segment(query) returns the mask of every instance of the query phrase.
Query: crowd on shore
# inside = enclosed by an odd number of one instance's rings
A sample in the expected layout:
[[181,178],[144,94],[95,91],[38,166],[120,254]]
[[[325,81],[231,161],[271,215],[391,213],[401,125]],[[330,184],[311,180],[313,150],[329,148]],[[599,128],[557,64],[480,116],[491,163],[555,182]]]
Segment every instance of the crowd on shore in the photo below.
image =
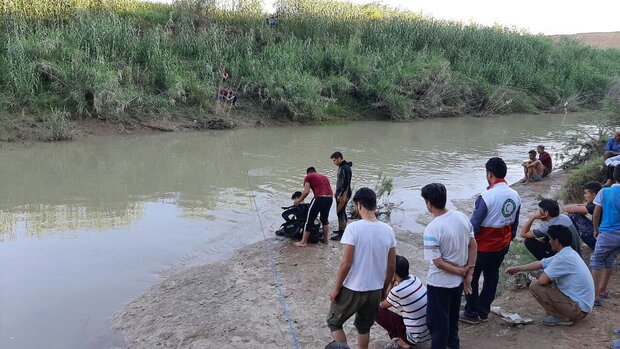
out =
[[[607,289],[616,258],[620,252],[620,167],[613,161],[605,162],[609,167],[604,183],[590,182],[584,186],[584,204],[566,205],[562,214],[557,201],[547,198],[540,200],[538,208],[518,229],[521,209],[521,197],[506,181],[507,166],[501,157],[491,157],[485,165],[488,188],[477,197],[471,217],[446,208],[448,191],[442,183],[430,183],[421,188],[421,195],[433,219],[426,227],[423,235],[424,257],[430,264],[425,284],[409,270],[408,259],[396,253],[396,241],[393,229],[376,218],[377,198],[374,190],[364,187],[351,193],[352,163],[346,161],[339,151],[330,156],[338,171],[335,194],[328,178],[308,167],[302,194],[294,196],[294,205],[300,205],[312,190],[314,196],[303,218],[301,240],[294,245],[307,247],[311,224],[319,217],[323,227],[319,240],[325,244],[329,242],[329,212],[334,199],[337,203],[338,229],[331,234],[331,240],[340,240],[343,246],[343,254],[334,285],[329,295],[331,301],[326,320],[333,340],[326,348],[349,348],[343,324],[353,316],[358,335],[358,348],[367,348],[370,341],[370,329],[376,323],[386,330],[392,340],[385,348],[410,348],[429,341],[431,348],[460,348],[459,322],[475,325],[487,323],[496,294],[502,262],[518,232],[528,250],[536,260],[531,263],[507,268],[504,272],[510,276],[523,272],[530,272],[537,276],[529,284],[530,293],[546,312],[541,324],[549,326],[570,326],[585,318],[611,296]],[[541,180],[552,171],[551,157],[541,144],[523,164],[524,176],[522,184]],[[605,159],[620,159],[620,129],[617,129],[605,147]],[[360,220],[347,224],[346,206],[351,197]],[[582,241],[593,251],[588,266],[581,256]],[[461,311],[461,300],[464,292],[466,303]],[[482,288],[478,280],[483,276]]]

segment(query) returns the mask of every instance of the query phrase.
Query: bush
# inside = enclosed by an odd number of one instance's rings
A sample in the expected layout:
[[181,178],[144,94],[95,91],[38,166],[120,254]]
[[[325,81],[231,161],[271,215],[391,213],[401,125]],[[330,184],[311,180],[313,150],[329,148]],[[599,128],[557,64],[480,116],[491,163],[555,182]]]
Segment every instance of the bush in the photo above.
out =
[[583,187],[587,182],[594,181],[602,181],[605,177],[605,168],[604,161],[600,158],[595,158],[590,160],[589,160],[579,167],[573,170],[568,177],[566,183],[563,188],[563,192],[561,194],[562,201],[567,202],[583,202]]

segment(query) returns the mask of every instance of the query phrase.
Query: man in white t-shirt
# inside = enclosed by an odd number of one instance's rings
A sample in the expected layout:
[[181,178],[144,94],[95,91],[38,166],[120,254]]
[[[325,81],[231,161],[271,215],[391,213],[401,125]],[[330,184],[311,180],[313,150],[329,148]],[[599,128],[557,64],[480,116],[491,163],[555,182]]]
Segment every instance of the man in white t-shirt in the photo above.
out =
[[475,240],[472,226],[467,217],[459,211],[446,210],[447,191],[444,185],[439,183],[433,183],[422,187],[421,194],[425,201],[428,211],[435,217],[424,230],[424,258],[430,262],[427,280],[427,325],[431,335],[431,349],[444,348],[458,349],[460,345],[458,334],[458,323],[461,298],[464,289],[466,294],[471,293],[471,283],[477,255],[477,244]]
[[344,246],[342,261],[339,268],[335,285],[330,293],[331,303],[327,320],[333,339],[337,342],[347,343],[347,339],[343,329],[343,323],[355,314],[355,320],[354,324],[358,332],[358,347],[364,349],[368,348],[370,329],[374,322],[379,304],[386,297],[390,283],[395,271],[395,237],[392,228],[376,219],[376,194],[370,188],[361,188],[354,194],[353,201],[362,220],[350,224],[346,227],[341,242]]

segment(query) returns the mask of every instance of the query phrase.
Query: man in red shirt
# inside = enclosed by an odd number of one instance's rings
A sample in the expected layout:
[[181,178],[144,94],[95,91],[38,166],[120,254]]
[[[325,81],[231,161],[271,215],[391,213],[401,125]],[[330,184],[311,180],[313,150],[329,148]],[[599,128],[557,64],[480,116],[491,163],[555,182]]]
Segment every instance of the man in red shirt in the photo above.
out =
[[552,169],[552,161],[551,157],[549,153],[545,151],[545,147],[542,145],[538,145],[537,150],[537,151],[539,155],[539,159],[545,168],[544,168],[542,177],[545,177],[551,173]]
[[316,172],[314,167],[307,168],[307,175],[304,180],[304,190],[301,196],[294,201],[294,205],[297,205],[307,197],[311,188],[313,193],[314,197],[310,203],[303,234],[302,240],[294,244],[299,247],[306,247],[309,234],[307,226],[313,222],[320,215],[320,219],[323,229],[322,243],[328,244],[329,226],[329,213],[333,200],[333,193],[329,179],[325,176]]

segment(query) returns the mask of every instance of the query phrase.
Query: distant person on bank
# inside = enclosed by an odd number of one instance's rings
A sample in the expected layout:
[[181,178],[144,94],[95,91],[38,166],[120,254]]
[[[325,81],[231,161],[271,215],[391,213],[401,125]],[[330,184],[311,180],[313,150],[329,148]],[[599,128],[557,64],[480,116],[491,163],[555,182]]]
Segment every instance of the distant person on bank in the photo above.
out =
[[346,207],[352,193],[351,185],[352,173],[351,167],[354,163],[345,161],[341,152],[337,151],[332,154],[330,158],[335,165],[338,166],[337,178],[335,195],[336,209],[338,220],[338,230],[334,231],[330,239],[333,240],[340,240],[347,224],[347,218]]
[[616,183],[608,188],[603,188],[597,195],[594,200],[595,208],[593,215],[594,236],[597,240],[594,251],[591,256],[590,266],[592,270],[592,274],[596,290],[596,296],[595,305],[599,306],[603,304],[601,300],[608,298],[608,293],[607,289],[612,273],[616,257],[620,254],[620,166],[616,166],[614,170],[614,176]]
[[421,194],[425,201],[427,209],[435,218],[425,228],[423,237],[424,245],[424,258],[430,262],[427,278],[427,323],[431,336],[431,349],[458,349],[460,345],[458,331],[459,313],[462,293],[471,294],[472,290],[472,282],[477,255],[477,246],[472,226],[466,216],[460,212],[446,209],[447,191],[444,185],[439,183],[433,183],[422,187]]
[[[556,225],[560,225],[568,228],[572,235],[571,247],[581,256],[581,240],[577,230],[568,216],[560,213],[559,205],[557,201],[550,199],[544,199],[539,202],[538,208],[528,219],[523,226],[520,235],[524,240],[524,244],[530,253],[538,260],[552,256],[556,253],[549,242],[548,230],[550,226]],[[536,220],[540,220],[543,222],[538,228],[532,229],[531,227]]]
[[[415,344],[427,342],[430,338],[429,331],[427,327],[427,289],[418,277],[409,273],[409,262],[404,256],[396,255],[396,270],[390,286],[390,291],[386,299],[380,303],[375,322],[385,329],[393,341],[384,348],[391,349],[395,349],[399,348],[406,349],[413,348]],[[388,310],[393,307],[396,311]]]
[[506,273],[511,276],[519,272],[535,271],[543,268],[543,273],[529,285],[530,291],[539,304],[544,308],[547,315],[543,320],[543,324],[551,326],[562,325],[570,325],[585,318],[592,311],[594,300],[594,282],[587,266],[582,259],[571,246],[572,242],[572,233],[567,227],[559,225],[553,225],[548,228],[549,242],[556,253],[552,256],[529,264],[507,268]]
[[602,189],[602,185],[598,182],[587,182],[583,188],[583,196],[586,204],[573,204],[564,206],[564,210],[568,215],[568,216],[577,230],[583,242],[594,251],[596,240],[593,235],[594,227],[591,219],[586,216],[588,214],[593,215],[595,207],[593,201],[597,194]]
[[337,342],[346,343],[347,339],[343,329],[343,324],[355,314],[354,324],[358,332],[358,347],[362,349],[368,349],[370,328],[374,324],[380,302],[386,298],[395,270],[396,257],[395,249],[396,243],[393,229],[388,225],[377,220],[375,215],[376,209],[376,194],[370,188],[361,188],[355,193],[353,200],[361,219],[347,226],[341,240],[344,247],[342,260],[338,270],[335,284],[330,293],[331,304],[327,318],[327,322],[333,339]]
[[545,171],[545,167],[540,160],[536,159],[537,154],[536,150],[532,150],[528,153],[530,159],[522,163],[522,165],[524,172],[524,178],[520,181],[524,184],[527,184],[531,182],[537,182],[541,180]]
[[[511,240],[516,236],[521,204],[521,199],[517,192],[509,187],[505,179],[507,167],[502,158],[494,157],[488,160],[485,165],[487,181],[489,185],[486,190],[476,199],[474,211],[470,219],[477,244],[477,257],[471,284],[472,288],[471,294],[467,295],[465,309],[459,316],[459,320],[471,324],[476,324],[487,321],[491,305],[496,295],[496,291],[499,278],[499,269],[509,248]],[[482,289],[479,293],[479,279],[482,274],[484,278]]]
[[320,214],[320,220],[323,226],[323,230],[322,243],[328,244],[329,224],[329,213],[333,200],[332,196],[333,194],[330,182],[327,177],[321,174],[317,173],[315,167],[309,167],[306,172],[308,173],[304,179],[304,189],[301,196],[294,200],[294,207],[300,204],[309,194],[311,189],[314,196],[310,203],[310,207],[308,213],[302,239],[294,244],[299,247],[306,247],[308,239],[310,233],[307,228]]
[[606,165],[606,183],[603,185],[607,187],[610,186],[614,183],[614,169],[616,165],[620,163],[620,128],[617,128],[614,132],[612,136],[608,141],[604,149],[604,157]]
[[542,164],[544,167],[543,174],[542,176],[544,177],[548,176],[551,172],[553,168],[552,163],[552,159],[549,153],[545,151],[545,147],[542,145],[538,145],[536,149],[539,155],[538,159]]

